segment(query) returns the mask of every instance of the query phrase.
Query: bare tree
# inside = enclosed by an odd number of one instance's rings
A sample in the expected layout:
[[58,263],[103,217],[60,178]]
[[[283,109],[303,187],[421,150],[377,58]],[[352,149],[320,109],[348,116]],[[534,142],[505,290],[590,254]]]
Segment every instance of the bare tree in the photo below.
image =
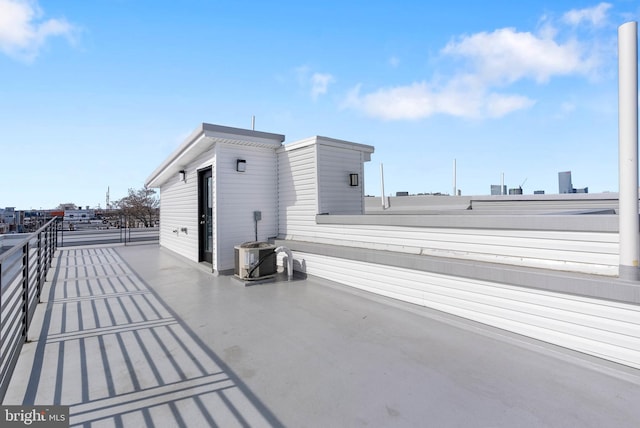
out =
[[159,200],[156,195],[156,191],[148,188],[143,188],[136,190],[130,188],[127,196],[115,202],[115,204],[120,210],[125,217],[134,219],[141,223],[146,227],[152,227],[158,218],[159,204]]

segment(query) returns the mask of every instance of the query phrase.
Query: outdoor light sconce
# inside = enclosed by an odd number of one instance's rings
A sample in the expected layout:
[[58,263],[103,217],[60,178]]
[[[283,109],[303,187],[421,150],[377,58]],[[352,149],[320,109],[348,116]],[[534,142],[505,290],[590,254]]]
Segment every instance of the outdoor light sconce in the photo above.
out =
[[359,185],[359,177],[357,173],[353,173],[349,174],[349,185],[353,187],[355,187]]
[[242,159],[237,159],[236,164],[236,171],[239,172],[245,172],[246,170],[246,160]]
[[179,180],[183,182],[187,181],[186,180],[186,174],[185,170],[180,170],[179,173]]

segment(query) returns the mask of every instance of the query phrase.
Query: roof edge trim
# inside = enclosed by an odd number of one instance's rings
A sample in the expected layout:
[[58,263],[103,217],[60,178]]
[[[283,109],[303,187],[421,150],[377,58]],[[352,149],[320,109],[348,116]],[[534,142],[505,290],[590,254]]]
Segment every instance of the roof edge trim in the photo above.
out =
[[161,163],[149,176],[145,181],[145,187],[159,187],[158,179],[160,178],[165,170],[173,165],[203,137],[210,133],[226,135],[230,137],[251,137],[249,138],[272,140],[280,144],[285,140],[285,135],[224,126],[206,123],[201,123],[185,140],[182,144]]

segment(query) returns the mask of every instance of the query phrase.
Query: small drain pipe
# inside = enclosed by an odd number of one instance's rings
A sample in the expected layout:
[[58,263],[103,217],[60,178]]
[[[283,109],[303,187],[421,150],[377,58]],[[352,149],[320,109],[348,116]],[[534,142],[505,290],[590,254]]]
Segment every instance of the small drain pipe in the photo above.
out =
[[288,281],[291,281],[293,276],[293,258],[291,250],[286,247],[282,246],[280,246],[275,249],[276,254],[282,251],[286,253],[287,259],[287,269]]

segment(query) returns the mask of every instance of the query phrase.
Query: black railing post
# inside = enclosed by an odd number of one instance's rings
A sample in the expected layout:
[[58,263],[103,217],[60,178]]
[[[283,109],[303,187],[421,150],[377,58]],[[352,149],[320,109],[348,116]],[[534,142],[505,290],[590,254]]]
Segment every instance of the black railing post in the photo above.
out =
[[[57,218],[55,224],[54,222],[55,228],[55,239],[54,250],[57,249],[58,245],[58,232],[59,234],[58,226],[58,222],[63,223],[58,219]],[[51,257],[53,258],[53,254]]]
[[[3,294],[2,291],[3,286],[2,281],[2,261],[0,261],[0,309],[2,306],[2,302],[3,304],[2,297]],[[4,322],[4,318],[0,313],[0,332],[2,331]]]
[[29,323],[29,239],[23,244],[23,282],[22,286],[23,290],[22,294],[23,304],[23,319],[22,323],[23,329],[23,335],[26,340]]
[[43,260],[42,253],[42,231],[37,234],[37,268],[36,272],[37,276],[37,280],[36,284],[37,290],[36,289],[37,294],[38,302],[40,302],[40,298],[42,285]]
[[[45,272],[47,272],[50,266],[49,250],[50,242],[50,229],[51,228],[47,227],[44,232],[44,250],[45,268]],[[45,276],[45,282],[46,280],[46,274]]]
[[[4,294],[2,290],[3,286],[2,281],[3,274],[2,269],[2,261],[0,261],[0,309],[3,305],[3,294]],[[12,320],[5,320],[5,316],[0,313],[0,334],[4,330],[5,324],[9,325],[7,324]],[[3,400],[5,391],[4,385],[0,383],[0,403]],[[1,361],[0,359],[0,364],[4,365],[5,361],[4,360],[4,355],[0,352]]]
[[49,264],[48,262],[49,268],[52,264],[53,254],[57,245],[57,220],[50,225],[48,230],[49,238],[48,244],[49,254],[48,252],[49,260]]

